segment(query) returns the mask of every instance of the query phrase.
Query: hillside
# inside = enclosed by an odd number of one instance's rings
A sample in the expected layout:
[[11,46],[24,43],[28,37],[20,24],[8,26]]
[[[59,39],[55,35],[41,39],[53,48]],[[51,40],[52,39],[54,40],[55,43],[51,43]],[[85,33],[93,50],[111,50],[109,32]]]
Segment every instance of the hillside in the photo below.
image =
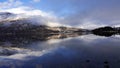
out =
[[0,13],[0,19],[1,17],[0,22],[0,36],[6,35],[10,35],[8,36],[13,35],[47,35],[52,34],[67,33],[77,33],[87,31],[87,30],[83,29],[85,30],[78,28],[64,27],[64,26],[50,27],[52,26],[41,24],[36,24],[36,21],[31,20],[31,18],[27,17],[29,18],[25,17],[21,17],[18,15],[6,12],[2,13]]

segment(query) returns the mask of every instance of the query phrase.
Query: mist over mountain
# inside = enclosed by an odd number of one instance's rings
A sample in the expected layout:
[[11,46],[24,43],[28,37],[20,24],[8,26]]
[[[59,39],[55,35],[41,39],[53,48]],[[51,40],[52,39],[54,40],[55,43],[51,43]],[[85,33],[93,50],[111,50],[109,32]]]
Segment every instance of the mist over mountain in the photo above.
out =
[[8,12],[0,12],[0,21],[10,20],[11,19],[16,18],[16,15],[12,13]]
[[39,13],[36,15],[37,14],[32,14],[28,12],[29,13],[25,12],[27,13],[19,13],[5,12],[0,12],[0,24],[7,26],[13,24],[13,23],[16,24],[27,23],[37,25],[45,25],[54,26],[58,26],[58,24],[56,24],[56,22],[53,16],[49,16],[45,14],[43,14],[43,15]]

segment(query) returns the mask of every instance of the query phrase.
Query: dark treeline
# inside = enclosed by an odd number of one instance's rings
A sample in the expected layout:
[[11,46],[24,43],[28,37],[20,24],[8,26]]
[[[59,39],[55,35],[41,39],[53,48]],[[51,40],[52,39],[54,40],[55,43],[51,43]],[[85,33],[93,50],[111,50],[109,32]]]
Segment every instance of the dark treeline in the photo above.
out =
[[118,34],[119,36],[120,32],[120,27],[113,27],[115,28],[108,26],[104,27],[97,28],[93,30],[92,31],[93,34],[103,36],[109,37],[110,36]]
[[11,26],[0,26],[0,34],[34,34],[39,33],[40,35],[43,31],[44,33],[47,32],[45,33],[52,32],[52,30],[47,30],[49,29],[45,28],[49,26],[41,25],[37,25],[25,24],[19,25],[11,24]]

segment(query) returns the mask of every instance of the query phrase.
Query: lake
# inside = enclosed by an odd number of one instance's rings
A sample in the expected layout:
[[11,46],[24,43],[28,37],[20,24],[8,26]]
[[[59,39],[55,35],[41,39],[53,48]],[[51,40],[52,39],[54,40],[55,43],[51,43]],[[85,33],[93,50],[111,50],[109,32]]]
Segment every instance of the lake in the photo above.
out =
[[4,38],[0,40],[0,68],[120,68],[120,36],[118,35],[109,36],[109,37],[95,35],[93,34],[88,34],[84,33],[80,35],[70,35],[62,36],[62,37],[59,35],[48,37],[43,40],[39,39],[33,39],[15,38],[14,39],[8,38],[4,39]]

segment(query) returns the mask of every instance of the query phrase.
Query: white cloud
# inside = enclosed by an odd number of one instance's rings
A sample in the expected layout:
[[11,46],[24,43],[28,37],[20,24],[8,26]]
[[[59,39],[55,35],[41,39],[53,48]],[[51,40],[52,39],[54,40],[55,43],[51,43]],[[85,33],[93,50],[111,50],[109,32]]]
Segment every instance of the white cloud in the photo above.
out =
[[78,27],[86,29],[94,29],[100,27],[107,26],[105,24],[99,23],[99,25],[96,23],[100,21],[90,20],[85,20],[81,22],[83,23],[79,25],[78,26]]
[[35,57],[42,56],[47,53],[52,52],[49,50],[43,50],[41,51],[28,51],[23,53],[19,53],[9,56],[4,57],[4,58],[15,59],[24,60],[31,59],[27,57],[30,56],[35,56],[33,57],[37,56]]
[[[55,48],[52,48],[52,47],[48,49],[44,49],[40,51],[36,50],[38,51],[31,50],[31,49],[17,48],[11,48],[13,47],[9,48],[11,47],[7,48],[0,47],[0,52],[7,52],[11,53],[12,55],[7,56],[9,55],[4,56],[0,56],[0,58],[4,58],[2,59],[6,58],[11,59],[24,60],[31,59],[27,57],[31,56],[38,57],[38,56],[42,56],[47,53],[52,52],[52,50]],[[5,53],[3,53],[3,54],[4,54]],[[1,61],[0,60],[0,62],[1,62]]]
[[31,8],[26,6],[21,6],[16,8],[12,8],[1,10],[0,11],[3,12],[9,12],[17,14],[21,14],[32,15],[38,15],[45,16],[49,16],[49,13],[44,12],[40,10]]
[[102,39],[107,39],[107,37],[101,36],[96,36],[92,34],[90,35],[83,35],[77,38],[80,39],[86,42],[86,44],[88,44],[95,41],[95,40]]
[[0,2],[0,9],[5,9],[13,7],[15,7],[19,6],[23,4],[20,0],[6,0],[8,1]]
[[40,2],[40,0],[33,0],[33,2]]
[[33,21],[33,23],[39,24],[43,24],[51,26],[58,26],[62,25],[59,23],[59,19],[56,15],[51,12],[46,12],[38,9],[34,9],[26,6],[21,6],[21,7],[6,9],[0,10],[0,12],[10,12],[16,14],[20,15],[18,16],[20,17],[15,19],[24,18],[31,18],[29,20]]

